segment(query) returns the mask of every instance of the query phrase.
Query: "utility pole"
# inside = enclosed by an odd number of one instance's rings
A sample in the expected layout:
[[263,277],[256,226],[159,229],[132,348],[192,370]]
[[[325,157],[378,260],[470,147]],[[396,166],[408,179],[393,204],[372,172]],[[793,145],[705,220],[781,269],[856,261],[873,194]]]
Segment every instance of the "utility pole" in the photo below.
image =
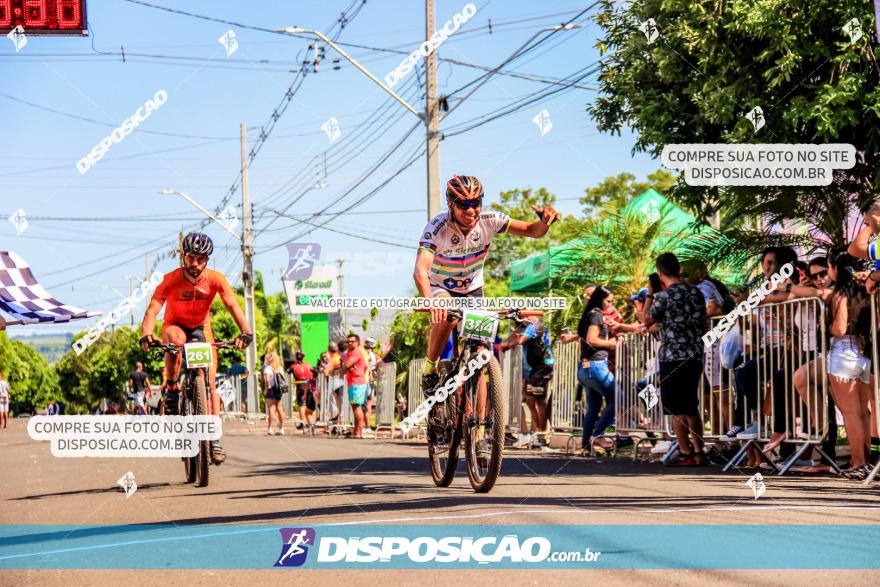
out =
[[[439,104],[437,84],[437,49],[435,48],[426,58],[426,108],[424,118],[426,127],[427,205],[428,220],[439,214],[441,210],[439,149],[440,145],[440,125]],[[435,0],[425,0],[425,40],[429,42],[435,31]]]
[[[128,279],[129,283],[129,300],[133,299],[133,277],[130,275]],[[135,317],[134,312],[135,310],[133,306],[129,311],[130,317],[130,323],[133,330],[135,326]]]
[[253,252],[253,239],[252,212],[249,199],[248,178],[248,163],[246,147],[246,129],[245,124],[241,122],[240,127],[241,138],[242,210],[242,231],[241,242],[244,263],[243,274],[243,282],[245,305],[245,316],[251,331],[254,335],[254,341],[246,348],[246,365],[248,372],[248,411],[253,414],[258,406],[257,393],[256,355],[256,337],[254,295]]
[[[344,299],[344,274],[343,265],[346,261],[343,259],[337,259],[337,263],[339,268],[338,276],[339,282],[339,297]],[[344,308],[340,308],[340,327],[343,337],[347,336],[346,321],[346,314]]]

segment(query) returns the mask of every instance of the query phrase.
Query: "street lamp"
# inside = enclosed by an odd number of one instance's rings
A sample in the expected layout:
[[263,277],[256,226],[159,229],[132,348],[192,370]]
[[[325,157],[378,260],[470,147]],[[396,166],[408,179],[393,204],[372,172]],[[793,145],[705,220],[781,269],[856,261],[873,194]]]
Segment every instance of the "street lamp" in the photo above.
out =
[[343,57],[368,77],[407,109],[421,120],[425,119],[424,114],[419,112],[401,97],[383,83],[359,63],[351,57],[337,45],[320,32],[315,30],[296,27],[287,27],[283,29],[277,29],[274,31],[292,35],[299,34],[307,34],[315,36],[338,52]]

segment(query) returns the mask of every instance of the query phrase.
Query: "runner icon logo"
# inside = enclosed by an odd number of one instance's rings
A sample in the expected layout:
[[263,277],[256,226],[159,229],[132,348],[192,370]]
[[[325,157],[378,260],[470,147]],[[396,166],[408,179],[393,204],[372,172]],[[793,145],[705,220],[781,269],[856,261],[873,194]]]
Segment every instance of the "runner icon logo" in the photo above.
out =
[[763,495],[766,491],[766,488],[763,477],[761,473],[755,473],[746,483],[747,486],[753,490],[754,498],[757,499]]
[[283,276],[283,280],[291,281],[304,280],[308,279],[312,274],[315,264],[320,260],[321,245],[317,243],[287,243],[288,255],[288,266]]
[[304,564],[308,555],[309,546],[315,546],[316,533],[314,528],[281,528],[280,531],[283,543],[279,557],[274,566],[277,567],[299,567]]
[[637,395],[642,399],[645,404],[646,408],[649,410],[653,409],[657,404],[659,400],[655,387],[651,384],[649,384]]

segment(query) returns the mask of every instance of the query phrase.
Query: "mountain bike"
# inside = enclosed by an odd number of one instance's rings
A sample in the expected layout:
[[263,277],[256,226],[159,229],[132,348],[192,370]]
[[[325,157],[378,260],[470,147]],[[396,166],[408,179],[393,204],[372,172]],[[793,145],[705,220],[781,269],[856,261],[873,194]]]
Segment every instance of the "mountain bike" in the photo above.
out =
[[484,493],[492,489],[500,472],[503,455],[507,402],[501,368],[491,351],[499,320],[510,317],[520,318],[543,315],[540,311],[507,310],[496,312],[484,312],[449,310],[447,318],[449,322],[460,320],[455,333],[459,343],[453,346],[453,357],[447,365],[440,367],[441,383],[433,393],[437,394],[452,386],[457,375],[460,383],[445,399],[434,404],[428,416],[428,444],[430,468],[434,483],[439,487],[448,487],[456,474],[460,448],[463,442],[469,481],[475,492]]
[[[184,416],[203,415],[212,415],[212,403],[208,390],[208,374],[213,363],[213,355],[212,348],[234,348],[234,341],[209,343],[205,342],[191,342],[181,345],[170,343],[155,343],[151,345],[154,349],[176,355],[183,351],[185,364],[181,366],[181,381],[178,394],[177,414]],[[209,467],[213,460],[212,443],[208,440],[199,440],[198,453],[192,457],[183,457],[186,483],[195,483],[199,487],[206,487],[209,482]]]

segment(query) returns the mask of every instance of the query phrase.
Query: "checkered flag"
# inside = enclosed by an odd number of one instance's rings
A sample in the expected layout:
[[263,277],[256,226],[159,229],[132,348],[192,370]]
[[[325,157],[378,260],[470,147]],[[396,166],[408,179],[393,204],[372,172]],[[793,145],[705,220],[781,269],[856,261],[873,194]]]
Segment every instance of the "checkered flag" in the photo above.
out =
[[102,312],[90,312],[71,306],[65,305],[55,299],[39,284],[26,261],[12,251],[0,251],[0,309],[12,315],[17,320],[6,323],[9,325],[43,323],[58,323],[98,316]]

